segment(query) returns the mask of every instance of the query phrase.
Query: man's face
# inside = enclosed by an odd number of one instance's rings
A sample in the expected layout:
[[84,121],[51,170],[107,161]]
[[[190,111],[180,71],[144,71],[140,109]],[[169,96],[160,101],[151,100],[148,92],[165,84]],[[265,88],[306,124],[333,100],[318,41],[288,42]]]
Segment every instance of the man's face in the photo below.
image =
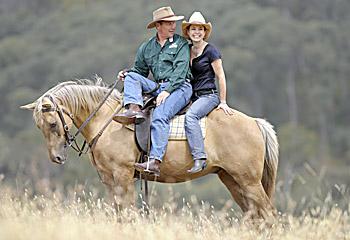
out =
[[162,21],[158,23],[157,22],[156,27],[157,31],[160,37],[165,38],[169,38],[174,36],[176,29],[176,21]]

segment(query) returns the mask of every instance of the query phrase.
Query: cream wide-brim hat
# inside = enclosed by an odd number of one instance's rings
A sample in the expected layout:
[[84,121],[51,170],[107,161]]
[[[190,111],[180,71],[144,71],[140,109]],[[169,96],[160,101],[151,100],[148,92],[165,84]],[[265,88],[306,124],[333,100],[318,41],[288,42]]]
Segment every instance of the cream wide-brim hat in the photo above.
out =
[[153,21],[151,22],[147,25],[147,29],[150,29],[155,27],[157,22],[162,21],[176,21],[183,20],[184,18],[184,16],[176,16],[171,8],[172,7],[166,6],[168,7],[162,7],[158,9],[153,12]]
[[190,25],[200,25],[204,27],[205,29],[205,35],[203,39],[206,40],[208,39],[211,33],[212,29],[212,25],[209,21],[208,23],[206,22],[204,17],[203,16],[200,12],[194,12],[191,16],[188,22],[184,21],[182,23],[182,33],[184,38],[190,39],[190,37],[188,35],[188,30]]

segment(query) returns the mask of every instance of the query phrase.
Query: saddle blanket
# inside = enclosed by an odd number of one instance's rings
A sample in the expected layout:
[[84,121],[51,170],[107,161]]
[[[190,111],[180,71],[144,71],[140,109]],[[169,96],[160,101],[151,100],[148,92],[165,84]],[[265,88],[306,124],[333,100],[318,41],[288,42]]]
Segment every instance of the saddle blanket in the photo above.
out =
[[[185,132],[184,123],[185,119],[185,115],[176,115],[172,120],[170,124],[169,140],[187,140]],[[202,132],[203,138],[204,140],[206,133],[206,118],[208,117],[205,117],[200,120],[200,124]],[[134,124],[129,124],[131,125],[126,125],[127,128],[133,131],[134,131]]]

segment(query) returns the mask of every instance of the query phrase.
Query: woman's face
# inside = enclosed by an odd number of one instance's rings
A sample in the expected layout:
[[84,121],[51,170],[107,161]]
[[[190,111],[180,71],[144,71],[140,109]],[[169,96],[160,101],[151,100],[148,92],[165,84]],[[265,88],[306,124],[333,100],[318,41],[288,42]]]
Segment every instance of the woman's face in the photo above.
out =
[[193,42],[198,42],[203,41],[205,34],[205,28],[201,25],[190,25],[190,26],[188,30],[188,34],[190,38]]

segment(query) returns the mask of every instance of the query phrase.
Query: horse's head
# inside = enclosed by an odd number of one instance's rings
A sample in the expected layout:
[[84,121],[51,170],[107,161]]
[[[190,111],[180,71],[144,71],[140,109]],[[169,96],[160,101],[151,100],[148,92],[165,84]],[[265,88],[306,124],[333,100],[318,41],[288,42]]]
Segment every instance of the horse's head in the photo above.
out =
[[[85,120],[92,118],[86,117],[91,114],[96,115],[96,111],[103,105],[108,109],[103,117],[105,117],[113,113],[117,106],[121,107],[121,94],[118,90],[114,89],[115,85],[109,89],[106,87],[101,78],[97,78],[95,83],[86,79],[74,81],[69,81],[61,83],[50,89],[34,102],[20,107],[24,109],[32,110],[34,119],[37,126],[42,132],[45,138],[50,159],[54,162],[59,164],[63,164],[67,157],[67,148],[71,146],[75,150],[81,154],[83,149],[78,146],[76,140],[76,136],[84,130]],[[78,131],[72,136],[69,131],[74,123],[80,125]],[[109,96],[107,100],[105,96]],[[75,119],[73,120],[73,114]]]
[[69,115],[68,110],[61,106],[48,97],[44,97],[39,101],[34,102],[20,107],[23,109],[26,109],[34,111],[33,115],[37,126],[42,132],[46,141],[49,157],[52,162],[59,164],[63,164],[67,158],[67,149],[69,142],[69,129],[73,126],[73,121]]

